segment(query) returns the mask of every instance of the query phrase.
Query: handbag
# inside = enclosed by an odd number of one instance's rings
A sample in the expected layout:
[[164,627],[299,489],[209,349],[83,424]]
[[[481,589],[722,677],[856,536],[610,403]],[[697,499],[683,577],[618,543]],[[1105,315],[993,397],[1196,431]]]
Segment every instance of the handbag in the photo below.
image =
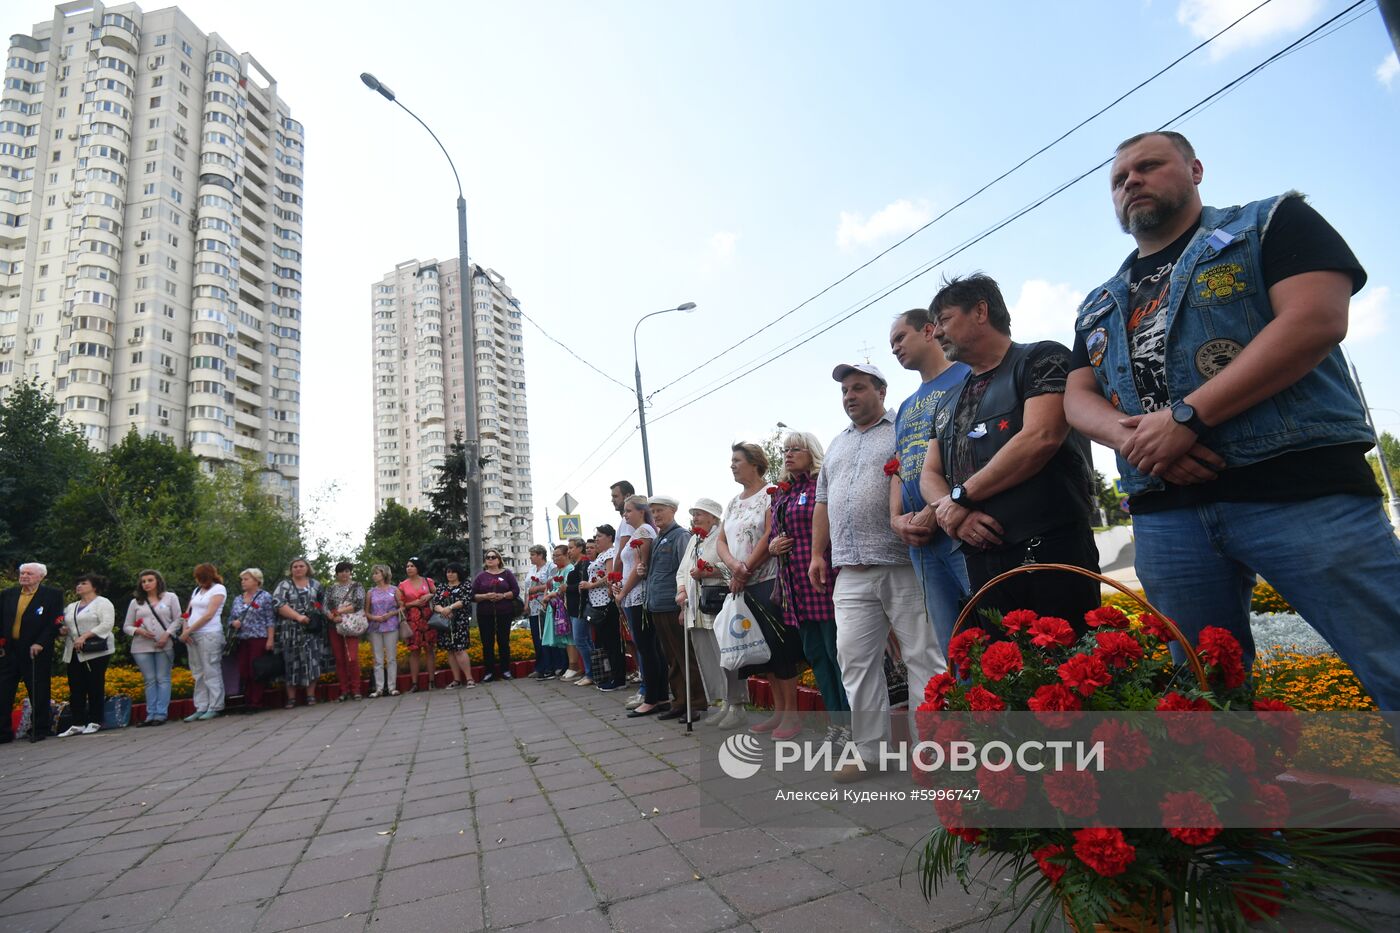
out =
[[714,629],[718,644],[721,666],[727,670],[734,670],[767,662],[772,654],[755,617],[740,594],[729,594],[716,618]]
[[364,612],[360,610],[356,610],[341,617],[336,624],[336,630],[342,637],[361,637],[368,629],[368,620]]
[[708,616],[716,616],[721,610],[729,594],[728,587],[720,585],[706,585],[702,584],[699,589],[698,610]]
[[436,612],[432,612],[428,619],[427,625],[432,629],[444,634],[450,631],[451,625],[450,617],[442,615]]
[[252,665],[252,671],[253,679],[264,684],[270,683],[283,677],[285,673],[285,663],[281,654],[275,653],[266,653],[254,658]]
[[892,642],[884,654],[884,673],[886,678],[889,703],[891,707],[908,704],[909,697],[908,668]]
[[103,714],[103,729],[126,728],[130,723],[132,712],[132,702],[129,697],[122,695],[116,695],[105,698]]

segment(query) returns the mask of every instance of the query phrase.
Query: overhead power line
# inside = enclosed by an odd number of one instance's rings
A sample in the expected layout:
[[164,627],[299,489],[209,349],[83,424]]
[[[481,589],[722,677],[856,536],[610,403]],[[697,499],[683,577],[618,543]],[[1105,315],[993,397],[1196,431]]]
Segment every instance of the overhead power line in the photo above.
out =
[[1032,161],[1137,92],[1166,74],[1178,65],[1216,40],[1274,0],[1263,1],[1159,70],[1033,152],[1011,167],[961,199],[918,228],[793,307],[744,337],[649,393],[648,399],[685,379],[736,349],[842,284],[1024,167]]
[[[654,423],[671,416],[787,355],[835,326],[853,317],[1051,200],[1110,164],[1114,157],[1109,157],[1058,186],[1002,220],[958,245],[943,255],[923,265],[868,300],[807,336],[786,347],[778,348],[767,358],[709,390],[695,396],[652,419]],[[1158,132],[1186,119],[1221,96],[1228,93],[1273,63],[1306,44],[1352,12],[1373,0],[1358,0],[1351,5],[1276,52],[1158,127]]]

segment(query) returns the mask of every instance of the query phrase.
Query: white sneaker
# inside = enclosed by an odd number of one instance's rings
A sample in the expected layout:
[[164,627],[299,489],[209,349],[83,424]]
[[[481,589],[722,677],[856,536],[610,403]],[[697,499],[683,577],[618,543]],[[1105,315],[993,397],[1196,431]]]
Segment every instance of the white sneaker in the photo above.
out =
[[566,682],[570,682],[577,679],[580,675],[577,671],[570,669],[565,673],[561,679]]
[[631,710],[635,709],[644,703],[644,699],[641,693],[639,692],[628,699],[625,705],[625,708]]
[[58,737],[69,737],[84,734],[85,728],[80,725],[73,725],[70,728],[63,732],[58,734]]
[[97,723],[89,723],[86,727],[82,729],[82,734],[92,734],[100,731],[102,727]]

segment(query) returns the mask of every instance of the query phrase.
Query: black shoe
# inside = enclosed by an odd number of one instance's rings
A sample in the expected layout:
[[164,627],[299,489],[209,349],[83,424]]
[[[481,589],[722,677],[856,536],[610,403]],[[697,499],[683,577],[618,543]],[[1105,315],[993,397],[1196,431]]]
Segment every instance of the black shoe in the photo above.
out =
[[168,720],[162,719],[157,719],[153,720],[146,720],[140,725],[146,725],[156,727],[165,725]]
[[673,707],[671,710],[658,716],[658,720],[669,720],[682,718],[686,715],[683,707]]
[[649,716],[661,713],[666,713],[670,711],[669,705],[663,705],[659,704],[648,711],[643,712],[637,709],[632,710],[627,713],[627,718],[635,718]]
[[134,724],[133,728],[141,728],[148,727],[154,724],[152,720],[144,720]]
[[484,674],[482,678],[481,683],[488,683],[493,681],[497,679],[495,674],[489,672]]
[[29,740],[31,744],[45,739],[49,736],[42,732],[35,731],[31,733]]
[[678,719],[678,724],[683,725],[687,725],[697,723],[701,721],[705,718],[705,711],[699,710],[694,710],[689,720],[683,715]]
[[511,672],[507,671],[502,674],[502,680],[513,680],[514,676]]
[[0,745],[12,743],[15,737],[12,733],[0,733]]
[[622,688],[625,685],[615,682],[617,681],[606,681],[596,685],[597,689],[602,692],[611,692]]

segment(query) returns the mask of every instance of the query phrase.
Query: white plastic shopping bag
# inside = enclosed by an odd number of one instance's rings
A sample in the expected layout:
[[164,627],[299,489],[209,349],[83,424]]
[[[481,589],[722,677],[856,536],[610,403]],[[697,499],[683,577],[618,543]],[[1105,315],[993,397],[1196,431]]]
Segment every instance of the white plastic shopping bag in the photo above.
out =
[[746,604],[741,594],[731,594],[726,599],[714,622],[714,630],[717,638],[721,665],[728,670],[736,670],[742,667],[763,663],[770,659],[770,650],[755,617]]

